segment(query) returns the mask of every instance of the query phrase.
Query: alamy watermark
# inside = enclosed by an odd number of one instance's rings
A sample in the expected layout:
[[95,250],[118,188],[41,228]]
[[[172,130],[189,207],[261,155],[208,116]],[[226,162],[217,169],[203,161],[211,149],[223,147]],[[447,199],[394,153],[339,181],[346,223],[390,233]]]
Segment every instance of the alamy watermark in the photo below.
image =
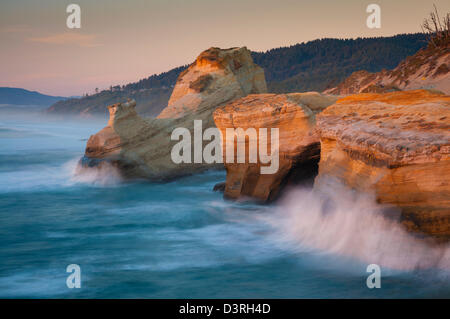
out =
[[66,13],[70,13],[68,17],[67,16],[66,24],[69,29],[77,29],[81,28],[81,9],[79,5],[77,4],[69,4],[66,9]]
[[367,6],[366,11],[366,12],[371,14],[367,17],[366,23],[367,27],[371,29],[377,28],[377,29],[381,28],[381,7],[377,4],[371,4]]
[[[69,29],[81,29],[81,7],[77,4],[69,4],[66,8],[66,13],[70,13],[66,20],[66,24]],[[377,29],[381,28],[381,9],[380,5],[376,4],[369,4],[366,9],[366,13],[371,13],[367,18],[366,23],[367,27],[371,29],[377,28]]]
[[[225,140],[225,163],[245,163],[248,157],[248,163],[258,163],[263,164],[260,168],[261,174],[273,174],[277,172],[279,167],[279,128],[270,128],[270,140],[268,135],[269,129],[265,128],[249,128],[245,129],[239,128],[225,128],[225,137],[218,128],[208,128],[203,132],[202,120],[194,120],[193,137],[189,129],[182,127],[176,128],[172,131],[171,140],[180,141],[173,146],[171,153],[171,158],[173,162],[177,164],[184,163],[224,163],[223,146]],[[211,141],[203,147],[204,141]]]
[[371,273],[367,278],[366,280],[366,284],[369,289],[377,288],[381,288],[381,268],[379,265],[375,264],[371,264],[367,266],[366,271],[366,272]]
[[71,264],[67,266],[66,271],[66,272],[71,274],[66,278],[66,284],[69,289],[77,288],[81,288],[81,269],[79,265],[75,264]]

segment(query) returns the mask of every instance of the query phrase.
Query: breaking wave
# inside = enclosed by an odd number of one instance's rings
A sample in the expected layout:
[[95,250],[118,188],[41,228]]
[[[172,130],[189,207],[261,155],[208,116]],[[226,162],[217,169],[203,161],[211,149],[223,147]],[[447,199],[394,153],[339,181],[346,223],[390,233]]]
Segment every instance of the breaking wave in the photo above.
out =
[[91,184],[95,186],[102,186],[107,187],[116,186],[120,184],[123,180],[120,173],[118,169],[113,166],[109,163],[103,161],[100,166],[94,167],[85,167],[81,165],[79,160],[77,159],[66,163],[66,167],[70,172],[70,181],[74,183],[80,183]]
[[373,263],[393,269],[408,270],[435,268],[450,270],[450,244],[435,245],[430,243],[407,232],[395,218],[398,213],[376,203],[374,197],[366,194],[357,193],[334,181],[329,181],[324,185],[315,190],[301,188],[290,191],[275,209],[275,213],[268,217],[268,221],[276,228],[282,241],[290,243],[299,251],[308,251],[312,250],[352,257],[367,263]]

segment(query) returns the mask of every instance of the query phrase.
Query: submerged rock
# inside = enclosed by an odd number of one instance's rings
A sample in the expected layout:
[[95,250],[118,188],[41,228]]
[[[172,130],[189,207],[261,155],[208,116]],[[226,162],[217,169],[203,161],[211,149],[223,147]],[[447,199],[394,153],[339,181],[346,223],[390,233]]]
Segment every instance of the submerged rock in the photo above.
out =
[[96,134],[91,136],[87,143],[84,162],[93,165],[101,160],[106,160],[121,171],[122,175],[127,178],[146,178],[160,180],[169,179],[202,171],[206,169],[217,167],[223,167],[222,164],[192,163],[174,163],[171,158],[171,149],[178,141],[171,141],[172,131],[176,128],[187,128],[192,134],[193,130],[194,120],[202,120],[203,128],[214,127],[212,116],[213,111],[219,106],[232,100],[246,95],[250,93],[262,93],[266,92],[266,86],[263,69],[254,64],[249,51],[244,47],[228,49],[211,48],[203,52],[189,68],[180,74],[168,105],[156,119],[144,119],[137,114],[135,108],[136,104],[133,100],[126,103],[118,103],[108,107],[110,115],[108,125]]
[[213,191],[216,192],[223,192],[225,191],[226,183],[227,182],[221,182],[216,184],[215,184],[213,188]]
[[[336,97],[328,96],[314,92],[307,93],[277,94],[254,94],[237,100],[225,106],[218,108],[214,113],[214,120],[217,126],[221,130],[223,138],[223,151],[224,161],[227,172],[224,196],[228,198],[236,199],[242,197],[249,197],[264,201],[274,200],[278,195],[281,188],[290,183],[301,181],[313,176],[317,171],[317,164],[319,160],[320,148],[319,138],[315,132],[315,115],[336,101]],[[259,145],[259,134],[256,138],[251,136],[237,143],[236,148],[240,147],[239,143],[245,143],[246,155],[245,163],[237,163],[237,152],[234,152],[234,161],[230,164],[226,159],[226,145],[227,139],[234,138],[226,135],[226,128],[240,128],[244,130],[255,128],[258,134],[260,128],[275,128],[279,128],[279,159],[278,170],[271,174],[261,174],[261,168],[269,164],[262,164],[259,157],[257,163],[250,163],[248,151],[250,144]],[[268,136],[268,150],[271,146],[270,139]]]
[[450,96],[423,90],[379,94],[358,94],[341,99],[318,116],[317,125],[321,143],[321,157],[319,167],[319,174],[314,183],[318,186],[326,181],[329,176],[336,178],[352,188],[363,191],[374,192],[379,203],[402,208],[401,219],[408,229],[440,237],[450,238]]

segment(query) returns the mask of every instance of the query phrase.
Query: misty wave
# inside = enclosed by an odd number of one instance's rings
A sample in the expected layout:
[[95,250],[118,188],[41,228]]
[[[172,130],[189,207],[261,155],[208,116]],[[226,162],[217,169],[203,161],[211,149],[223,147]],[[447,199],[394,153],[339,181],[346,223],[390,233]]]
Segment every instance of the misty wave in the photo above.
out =
[[376,203],[374,196],[358,193],[349,189],[336,181],[330,180],[314,190],[301,188],[291,190],[276,208],[274,213],[267,217],[267,221],[275,227],[282,241],[291,244],[297,252],[318,251],[352,257],[369,264],[373,263],[393,269],[404,270],[414,270],[432,268],[450,270],[450,244],[434,245],[407,232],[392,216],[397,214]]
[[74,183],[79,183],[90,184],[94,186],[99,186],[106,187],[117,186],[124,181],[123,180],[120,173],[118,169],[110,164],[111,163],[104,162],[100,165],[96,167],[85,167],[81,165],[79,159],[75,159],[65,164],[65,168],[70,171],[70,181]]

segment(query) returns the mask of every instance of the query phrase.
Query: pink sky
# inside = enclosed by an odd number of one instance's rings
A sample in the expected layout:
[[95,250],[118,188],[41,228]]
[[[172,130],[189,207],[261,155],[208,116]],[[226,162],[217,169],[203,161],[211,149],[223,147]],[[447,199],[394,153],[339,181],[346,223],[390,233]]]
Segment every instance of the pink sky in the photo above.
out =
[[[16,0],[2,0],[0,7],[0,86],[20,87],[48,94],[68,96],[94,92],[95,88],[103,89],[113,85],[124,84],[192,62],[201,51],[212,46],[224,47],[245,46],[252,50],[260,51],[325,37],[350,38],[362,36],[386,36],[402,33],[420,32],[420,24],[436,4],[441,12],[450,12],[450,0],[390,0],[374,1],[352,0],[238,0],[129,0],[67,1],[45,0],[38,1]],[[368,29],[366,25],[366,6],[374,2],[381,6],[382,29]],[[68,29],[66,25],[66,6],[71,3],[80,4],[82,28],[77,30]]]

